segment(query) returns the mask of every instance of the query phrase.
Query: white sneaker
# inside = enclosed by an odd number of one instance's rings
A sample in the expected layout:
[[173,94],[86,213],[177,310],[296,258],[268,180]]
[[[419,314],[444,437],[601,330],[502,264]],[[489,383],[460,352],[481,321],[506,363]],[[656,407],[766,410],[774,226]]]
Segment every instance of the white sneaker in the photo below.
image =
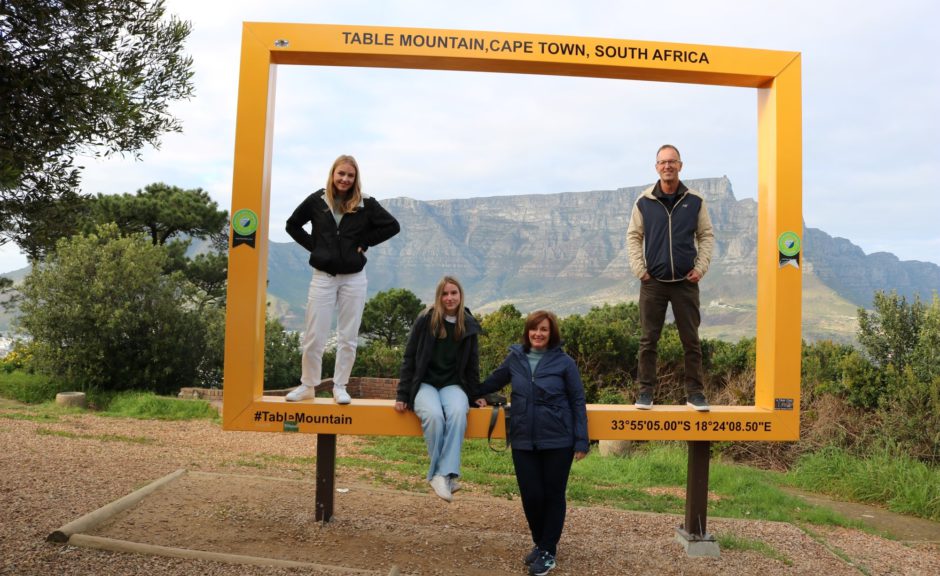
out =
[[451,494],[455,493],[461,489],[461,485],[460,484],[455,476],[448,476],[448,487]]
[[289,402],[292,402],[315,398],[315,387],[302,384],[286,395],[285,399]]
[[351,403],[351,398],[346,390],[345,385],[334,385],[333,390],[333,395],[335,403],[341,405],[346,405]]
[[448,485],[448,479],[441,475],[435,475],[429,482],[436,495],[447,502],[451,502],[453,498]]

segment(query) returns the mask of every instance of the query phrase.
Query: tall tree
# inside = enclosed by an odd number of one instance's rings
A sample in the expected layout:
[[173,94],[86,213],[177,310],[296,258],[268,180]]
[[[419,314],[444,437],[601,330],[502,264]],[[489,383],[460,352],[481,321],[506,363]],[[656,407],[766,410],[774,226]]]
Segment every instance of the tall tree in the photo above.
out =
[[378,293],[366,303],[359,332],[371,340],[384,342],[388,346],[404,344],[411,326],[417,315],[423,307],[420,299],[410,290],[399,288],[392,289]]
[[[85,233],[91,233],[100,225],[115,223],[124,235],[143,234],[156,246],[166,246],[168,256],[165,272],[181,271],[199,291],[200,296],[196,304],[200,309],[209,304],[221,304],[225,297],[227,274],[227,211],[219,209],[217,204],[202,188],[186,189],[161,183],[154,183],[133,194],[111,195],[100,194],[87,203],[83,212]],[[187,254],[192,238],[210,240],[208,251],[190,258]]]
[[147,235],[155,245],[163,245],[175,237],[186,236],[207,239],[223,230],[227,222],[227,212],[218,208],[218,204],[202,188],[186,189],[161,183],[153,183],[133,194],[111,195],[99,194],[91,204],[91,219],[94,226],[113,221],[125,234],[142,233]]
[[162,134],[182,130],[178,120],[167,111],[171,102],[192,96],[192,59],[183,53],[183,43],[191,31],[190,25],[173,17],[166,18],[163,0],[0,0],[0,244],[13,240],[35,259],[42,254],[28,240],[59,199],[74,201],[80,181],[80,168],[73,163],[77,155],[137,154],[146,145],[157,147]]

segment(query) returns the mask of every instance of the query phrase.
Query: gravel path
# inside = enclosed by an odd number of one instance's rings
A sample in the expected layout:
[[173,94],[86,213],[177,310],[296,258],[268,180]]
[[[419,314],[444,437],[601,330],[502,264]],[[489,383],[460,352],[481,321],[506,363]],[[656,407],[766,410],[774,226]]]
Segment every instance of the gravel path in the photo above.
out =
[[[22,406],[0,399],[0,574],[71,575],[335,575],[355,571],[385,575],[395,565],[408,574],[525,574],[520,558],[527,550],[527,534],[518,501],[490,497],[468,485],[449,506],[430,494],[396,490],[371,483],[362,471],[339,468],[336,485],[349,491],[337,494],[335,520],[324,527],[313,521],[314,436],[306,435],[223,432],[218,425],[206,421],[171,423],[78,415],[45,420],[28,419]],[[688,558],[673,536],[679,516],[632,512],[594,507],[571,507],[554,575],[668,574],[683,575],[743,574],[910,575],[940,574],[940,543],[899,543],[853,530],[814,527],[808,531],[783,523],[710,518],[709,532],[765,544],[770,552],[723,549],[720,559]],[[94,532],[98,535],[159,545],[320,563],[324,568],[277,568],[102,551],[45,542],[46,536],[57,528],[182,467],[190,472]],[[340,437],[339,456],[354,452],[360,439]]]

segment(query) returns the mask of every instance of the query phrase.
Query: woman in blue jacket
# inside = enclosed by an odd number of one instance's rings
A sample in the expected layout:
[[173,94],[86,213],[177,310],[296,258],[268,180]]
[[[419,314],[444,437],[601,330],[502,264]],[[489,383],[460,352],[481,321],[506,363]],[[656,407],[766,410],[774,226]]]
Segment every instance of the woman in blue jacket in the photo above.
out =
[[495,392],[508,383],[512,385],[510,431],[513,461],[523,506],[534,544],[524,561],[529,567],[529,575],[540,576],[546,574],[555,567],[556,548],[562,532],[566,513],[566,486],[573,459],[582,459],[589,450],[585,393],[576,364],[562,349],[558,319],[552,312],[536,311],[527,316],[521,344],[513,344],[505,361],[481,384],[480,395]]

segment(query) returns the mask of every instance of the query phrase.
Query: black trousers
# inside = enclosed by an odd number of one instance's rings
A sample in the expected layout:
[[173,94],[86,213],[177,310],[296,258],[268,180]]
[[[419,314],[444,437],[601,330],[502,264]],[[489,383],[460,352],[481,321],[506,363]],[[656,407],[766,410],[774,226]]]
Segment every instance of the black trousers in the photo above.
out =
[[574,454],[573,447],[567,448],[540,450],[526,450],[512,449],[512,456],[524,511],[534,543],[538,548],[554,555],[563,530],[566,513],[566,488]]

